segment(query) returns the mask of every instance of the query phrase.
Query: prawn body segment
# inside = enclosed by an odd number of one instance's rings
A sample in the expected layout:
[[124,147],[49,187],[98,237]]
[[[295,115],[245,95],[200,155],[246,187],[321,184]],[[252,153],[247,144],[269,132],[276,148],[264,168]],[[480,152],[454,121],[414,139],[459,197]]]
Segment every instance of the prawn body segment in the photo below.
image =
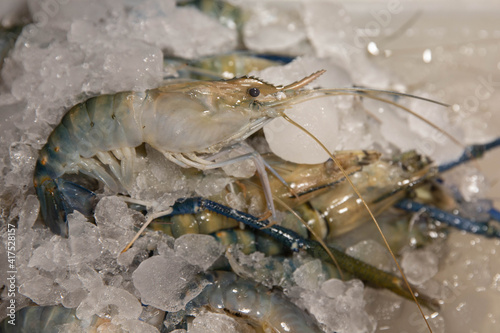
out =
[[[67,215],[77,209],[85,215],[92,215],[90,199],[94,197],[92,192],[72,182],[59,180],[63,175],[79,172],[101,181],[113,191],[126,193],[132,186],[134,170],[135,148],[145,142],[162,153],[171,161],[183,167],[195,167],[202,170],[223,166],[242,158],[216,164],[208,157],[244,140],[261,128],[274,117],[280,116],[288,105],[301,96],[308,94],[308,90],[301,89],[320,75],[322,71],[284,87],[271,85],[255,78],[241,78],[224,81],[199,81],[173,84],[142,92],[123,92],[112,95],[97,96],[75,106],[64,116],[61,122],[53,131],[41,151],[35,167],[34,183],[41,205],[41,213],[44,221],[54,233],[68,236]],[[269,187],[265,186],[266,199],[269,207],[275,213]],[[261,180],[265,183],[267,179],[264,167],[260,165]],[[256,153],[250,153],[244,158],[253,158],[259,163]]]
[[[61,179],[64,174],[81,172],[101,181],[115,191],[123,191],[130,185],[134,160],[124,158],[122,165],[109,154],[102,153],[108,151],[114,151],[117,156],[120,150],[129,147],[136,147],[142,143],[142,131],[134,107],[134,100],[142,100],[141,96],[135,93],[125,92],[114,95],[105,95],[92,98],[71,108],[49,137],[47,143],[42,149],[36,164],[34,176],[34,183],[38,197],[41,203],[41,213],[44,221],[55,234],[68,235],[66,220],[67,215],[76,209],[85,215],[91,215],[92,209],[91,198],[95,197],[92,192],[77,184]],[[97,155],[102,161],[92,158]]]
[[260,327],[265,331],[280,333],[305,332],[318,333],[323,332],[312,319],[302,310],[288,300],[280,293],[276,291],[270,291],[263,286],[253,281],[237,277],[235,274],[219,271],[221,272],[214,272],[212,277],[213,281],[203,292],[195,302],[205,305],[215,311],[225,311],[235,314],[246,319],[250,322],[253,322],[255,327]]

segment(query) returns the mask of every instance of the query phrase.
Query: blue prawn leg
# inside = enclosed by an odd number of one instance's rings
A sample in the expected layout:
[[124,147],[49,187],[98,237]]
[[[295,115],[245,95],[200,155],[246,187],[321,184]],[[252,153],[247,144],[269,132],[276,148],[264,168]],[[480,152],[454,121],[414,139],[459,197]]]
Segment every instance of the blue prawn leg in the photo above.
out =
[[165,216],[171,216],[181,214],[194,214],[202,211],[207,210],[217,213],[243,223],[252,228],[269,235],[279,241],[285,246],[295,251],[305,247],[306,240],[294,232],[280,226],[276,225],[268,227],[268,221],[266,220],[261,221],[256,217],[250,214],[242,212],[213,201],[199,197],[192,197],[194,198],[181,199],[177,201],[172,208],[172,212]]
[[496,221],[500,221],[500,211],[494,208],[491,208],[488,213],[489,213],[489,214],[491,218],[492,219]]
[[[396,204],[395,207],[410,212],[425,212],[432,218],[448,225],[467,232],[480,235],[483,235],[487,237],[495,237],[500,238],[500,231],[492,225],[487,224],[489,223],[476,222],[458,215],[453,214],[442,210],[435,207],[407,199],[403,199]],[[491,209],[490,214],[491,216]]]
[[[257,217],[237,210],[207,199],[196,197],[195,198],[181,199],[173,206],[173,212],[167,216],[182,214],[192,214],[207,210],[229,217],[243,223],[253,229],[271,236],[293,251],[297,251],[304,250],[314,257],[333,264],[333,260],[321,245],[317,242],[313,240],[305,239],[295,232],[286,228],[276,225],[268,225],[268,220],[260,221]],[[368,284],[374,287],[387,289],[405,298],[412,300],[412,296],[407,289],[402,279],[392,274],[383,271],[360,260],[354,258],[346,254],[342,250],[329,245],[329,249],[335,257],[342,270],[358,278]],[[417,292],[420,303],[430,309],[435,310],[439,308],[438,301],[428,297],[414,286],[412,286],[413,290]]]
[[474,159],[482,157],[484,153],[499,146],[500,146],[500,137],[485,144],[480,144],[468,146],[465,150],[461,157],[456,160],[439,166],[438,169],[439,173],[447,171],[457,166]]

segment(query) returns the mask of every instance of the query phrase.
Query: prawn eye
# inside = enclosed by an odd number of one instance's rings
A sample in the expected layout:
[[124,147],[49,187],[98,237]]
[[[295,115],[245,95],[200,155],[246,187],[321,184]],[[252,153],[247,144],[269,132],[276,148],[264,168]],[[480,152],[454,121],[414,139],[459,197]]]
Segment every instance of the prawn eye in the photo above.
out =
[[253,97],[258,97],[260,94],[260,90],[257,88],[250,88],[248,91],[249,95]]

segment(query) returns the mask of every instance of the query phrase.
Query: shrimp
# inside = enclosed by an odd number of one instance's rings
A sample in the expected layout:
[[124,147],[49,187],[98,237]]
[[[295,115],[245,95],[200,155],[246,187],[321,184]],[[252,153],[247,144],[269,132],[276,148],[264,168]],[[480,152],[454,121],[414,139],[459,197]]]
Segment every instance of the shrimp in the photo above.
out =
[[124,92],[94,97],[71,108],[53,131],[39,154],[34,173],[34,185],[41,204],[42,219],[54,233],[64,236],[68,236],[67,215],[75,209],[87,216],[91,215],[94,195],[90,190],[62,178],[66,174],[80,172],[101,181],[114,192],[127,192],[133,182],[135,148],[146,143],[161,152],[169,160],[183,167],[193,167],[204,170],[220,167],[247,158],[254,158],[263,182],[269,209],[275,214],[264,167],[257,154],[253,152],[227,161],[216,163],[210,157],[224,149],[229,149],[260,129],[273,118],[280,116],[289,105],[309,97],[312,91],[300,89],[321,75],[325,71],[320,71],[286,86],[274,86],[251,76],[225,81],[189,82],[169,85],[143,92]]
[[[297,103],[328,96],[361,94],[369,98],[386,101],[372,95],[379,92],[420,98],[406,94],[357,88],[351,89],[323,89],[307,90],[303,88],[325,72],[321,70],[286,86],[275,86],[253,77],[246,77],[224,81],[202,81],[172,84],[143,92],[123,92],[112,95],[97,96],[75,106],[66,113],[61,122],[53,131],[41,151],[35,167],[34,184],[40,203],[40,212],[45,223],[54,233],[68,237],[67,215],[76,210],[88,216],[92,216],[94,193],[78,184],[65,180],[63,175],[80,172],[101,181],[114,192],[128,192],[132,185],[134,169],[135,148],[146,143],[163,154],[170,161],[182,167],[192,167],[202,170],[214,169],[247,159],[253,159],[262,184],[268,210],[275,220],[276,214],[263,158],[254,151],[220,162],[213,162],[219,152],[233,148],[275,118],[282,117],[302,130],[307,131],[284,114],[286,109]],[[330,155],[375,221],[375,218],[339,163],[320,141],[316,140]],[[149,217],[140,233],[154,217],[165,214],[161,211]],[[406,286],[411,289],[405,278]]]
[[[200,310],[206,309],[210,311],[226,313],[245,325],[254,328],[256,332],[268,331],[277,333],[286,332],[322,332],[313,318],[290,301],[278,290],[271,291],[256,282],[238,277],[233,273],[221,271],[215,271],[206,275],[210,282],[201,294],[191,301],[185,308],[197,316]],[[66,308],[62,306],[28,306],[16,312],[14,321],[8,317],[0,323],[0,331],[5,333],[24,332],[36,333],[75,332],[128,332],[128,330],[122,330],[120,326],[112,323],[110,318],[104,318],[94,315],[88,322],[78,319],[75,309]],[[165,312],[157,310],[158,314],[145,320],[141,327],[143,332],[164,331],[163,323],[165,316]]]
[[7,318],[0,323],[0,330],[5,333],[23,332],[40,333],[54,333],[64,331],[79,331],[84,329],[88,332],[107,332],[102,329],[111,321],[94,316],[90,323],[84,323],[76,317],[76,309],[71,309],[60,306],[28,306],[16,312],[14,320]]
[[180,59],[164,58],[164,68],[175,68],[177,73],[180,77],[184,77],[199,80],[230,79],[246,75],[251,72],[262,70],[269,67],[283,65],[291,62],[294,58],[283,56],[260,55],[246,52],[234,52],[232,53],[202,58],[197,60],[186,60]]
[[279,291],[270,291],[262,285],[250,280],[239,278],[233,273],[219,271],[213,273],[211,277],[212,284],[206,287],[200,296],[192,302],[198,307],[203,306],[208,306],[211,310],[220,312],[223,311],[243,318],[253,326],[260,327],[263,331],[268,332],[282,333],[289,332],[305,332],[318,333],[323,332],[317,325],[313,319],[302,310],[288,300]]
[[[361,239],[373,236],[373,230],[360,232],[358,227],[364,211],[357,200],[344,192],[347,185],[338,171],[328,162],[318,165],[299,165],[281,160],[273,155],[266,156],[266,161],[278,170],[286,181],[298,190],[296,196],[291,196],[275,178],[271,179],[273,195],[281,203],[285,203],[304,219],[315,233],[323,238],[336,259],[341,270],[349,273],[365,282],[369,286],[388,289],[401,296],[411,299],[401,279],[343,253],[336,244],[341,233],[352,231],[341,243],[353,245],[352,238]],[[211,234],[224,245],[239,244],[243,253],[247,254],[259,251],[271,256],[283,253],[283,249],[304,249],[313,256],[321,259],[333,278],[340,276],[328,263],[332,260],[316,242],[309,240],[306,228],[293,217],[282,220],[279,228],[273,226],[260,229],[266,225],[266,221],[259,222],[257,218],[213,201],[223,202],[225,196],[223,192],[210,200],[199,198],[182,199],[177,202],[166,223],[155,220],[152,227],[175,237],[190,233]],[[478,157],[485,151],[500,145],[500,138],[487,144],[470,146],[456,162],[438,167],[432,166],[429,160],[413,152],[405,153],[388,161],[379,159],[380,154],[365,151],[337,153],[337,157],[351,176],[376,215],[386,212],[388,208],[403,197],[432,202],[448,202],[454,199],[443,197],[444,193],[435,189],[425,194],[429,185],[436,186],[433,182],[439,172],[445,171],[474,157]],[[500,231],[483,223],[477,223],[432,207],[427,207],[429,217],[445,223],[452,219],[450,226],[481,234],[484,227],[489,231],[486,236],[498,236]],[[393,229],[391,248],[398,249],[409,245],[407,230],[401,230],[401,224],[394,226],[389,225],[401,216],[393,211],[384,216],[391,218],[385,226]],[[240,181],[246,198],[261,197],[253,179]],[[422,305],[434,310],[440,308],[437,301],[418,291],[418,297]],[[413,229],[410,236],[421,244],[429,240],[422,227]],[[240,221],[256,231],[237,228]],[[422,205],[412,202],[413,206],[417,205],[421,209]],[[344,202],[339,202],[338,197],[344,198]]]
[[367,97],[381,99],[370,95],[375,92],[409,96],[429,101],[423,98],[400,93],[357,88],[353,89],[327,89],[307,90],[303,88],[325,72],[321,70],[286,86],[275,86],[253,77],[245,77],[224,81],[198,81],[173,84],[142,92],[123,92],[112,95],[97,96],[75,106],[68,111],[50,135],[37,160],[34,175],[34,186],[41,205],[41,215],[46,225],[56,234],[68,236],[67,215],[75,210],[91,217],[95,195],[91,191],[62,177],[67,174],[80,172],[102,182],[113,191],[127,193],[132,186],[134,171],[135,148],[146,143],[160,152],[169,160],[182,167],[192,167],[202,170],[214,169],[246,159],[253,159],[262,183],[268,209],[275,218],[274,206],[263,159],[255,151],[220,162],[213,161],[217,153],[233,148],[275,118],[285,116],[284,111],[294,104],[321,97],[348,94],[361,94]]

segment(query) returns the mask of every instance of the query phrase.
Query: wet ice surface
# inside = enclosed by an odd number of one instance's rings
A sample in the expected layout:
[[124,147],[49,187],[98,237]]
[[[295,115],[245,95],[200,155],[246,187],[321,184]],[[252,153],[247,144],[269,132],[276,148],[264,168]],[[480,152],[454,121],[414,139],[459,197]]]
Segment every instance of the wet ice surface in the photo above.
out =
[[[54,236],[38,224],[32,229],[39,212],[38,199],[33,195],[32,174],[38,152],[52,129],[69,107],[94,95],[126,90],[141,90],[158,86],[163,78],[163,54],[192,58],[231,51],[237,45],[237,32],[192,8],[175,8],[174,1],[72,1],[59,6],[55,13],[47,13],[38,1],[29,1],[29,11],[39,24],[27,26],[1,72],[0,113],[0,156],[2,221],[17,222],[18,305],[27,304],[27,297],[41,305],[61,304],[77,309],[79,318],[88,319],[95,314],[113,316],[112,327],[131,332],[155,332],[156,328],[137,319],[142,315],[141,301],[165,310],[180,309],[201,290],[205,282],[199,276],[221,253],[221,248],[209,240],[202,242],[187,237],[176,241],[151,231],[124,254],[119,254],[145,217],[129,208],[116,196],[102,196],[96,208],[96,225],[90,224],[79,212],[69,216],[70,236],[67,240]],[[416,111],[467,143],[482,142],[498,134],[499,113],[494,108],[500,100],[497,88],[498,64],[498,30],[490,26],[498,18],[481,15],[483,23],[471,21],[459,12],[455,22],[444,22],[438,15],[422,16],[404,36],[389,43],[384,38],[376,39],[380,55],[371,55],[353,41],[369,22],[377,22],[365,9],[361,15],[354,4],[345,8],[337,3],[286,4],[253,3],[245,7],[253,13],[242,32],[245,45],[256,52],[276,52],[304,56],[285,66],[268,69],[254,75],[275,84],[288,84],[320,69],[327,69],[326,73],[310,86],[325,88],[359,86],[401,90],[454,104],[450,109],[410,99],[387,97]],[[401,263],[413,283],[422,283],[430,293],[444,299],[443,311],[431,320],[435,332],[463,331],[465,326],[477,332],[494,332],[500,317],[495,305],[499,295],[498,241],[452,232],[446,252],[437,264],[427,249],[406,253]],[[423,325],[413,305],[385,292],[375,297],[376,310],[368,314],[364,307],[373,296],[356,281],[323,280],[314,262],[303,261],[295,273],[287,263],[277,263],[257,253],[239,266],[232,262],[234,271],[252,276],[268,286],[284,286],[288,295],[298,304],[309,310],[330,331],[362,332],[375,330],[374,317],[378,320],[378,331],[415,331]],[[436,130],[382,102],[359,97],[342,96],[308,102],[289,111],[291,118],[299,120],[332,149],[379,149],[387,153],[415,148],[439,161],[448,160],[462,150]],[[165,210],[178,198],[195,194],[205,196],[217,193],[230,182],[222,171],[208,172],[204,178],[186,178],[179,168],[146,146],[146,156],[138,158],[138,173],[131,196],[152,204],[151,212]],[[322,162],[328,157],[301,132],[278,119],[264,130],[273,151],[286,159],[303,163]],[[447,178],[470,203],[468,215],[474,215],[489,182],[472,167],[464,168]],[[189,332],[248,330],[232,318],[208,312],[196,317]],[[384,33],[395,32],[414,12],[411,4],[399,15],[395,15]],[[228,174],[242,176],[252,173],[252,164],[241,168],[225,169]],[[18,9],[1,16],[2,23],[11,21],[20,15]],[[374,248],[359,243],[351,252],[365,254]],[[381,254],[372,259],[383,267],[392,266]],[[463,39],[474,42],[453,47],[452,43]],[[0,271],[1,284],[6,281],[3,261]],[[432,55],[432,61],[425,63],[423,53]],[[163,287],[156,289],[150,287],[155,280]],[[432,26],[451,25],[448,31]],[[2,6],[10,7],[14,1],[3,1]],[[272,261],[277,269],[270,271],[268,266]],[[401,54],[409,55],[412,61],[407,62]],[[448,45],[440,46],[443,40],[450,40]],[[44,24],[44,12],[50,19]],[[289,279],[283,285],[283,273]],[[6,258],[2,247],[0,257]]]
[[364,311],[365,303],[363,296],[364,287],[362,282],[356,279],[345,282],[338,279],[330,279],[325,281],[325,277],[321,272],[321,264],[318,259],[300,266],[293,274],[293,278],[297,285],[289,289],[288,295],[295,299],[298,304],[306,308],[309,312],[313,314],[320,324],[324,325],[326,332],[374,332],[376,325],[374,318]]
[[430,250],[422,249],[424,250],[416,250],[409,252],[404,253],[401,259],[401,266],[405,273],[407,277],[408,281],[416,285],[419,285],[425,282],[434,276],[438,271],[438,257]]

